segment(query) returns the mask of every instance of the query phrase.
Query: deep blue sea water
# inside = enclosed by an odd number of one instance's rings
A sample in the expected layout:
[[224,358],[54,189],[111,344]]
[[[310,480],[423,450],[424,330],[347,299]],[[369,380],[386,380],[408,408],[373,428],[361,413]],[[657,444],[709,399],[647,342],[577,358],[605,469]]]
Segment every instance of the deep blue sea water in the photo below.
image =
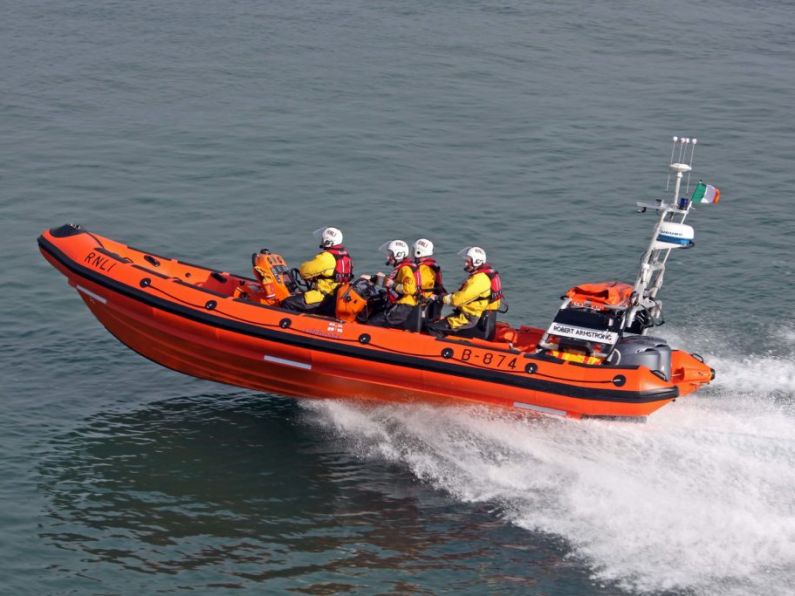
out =
[[[795,583],[795,322],[792,314],[795,163],[795,5],[791,2],[717,0],[709,3],[402,1],[59,2],[34,0],[4,4],[0,27],[0,253],[2,260],[0,447],[0,591],[11,594],[285,593],[640,594],[792,594]],[[69,221],[126,243],[225,270],[247,273],[250,253],[267,245],[295,264],[313,253],[312,229],[328,224],[342,228],[361,272],[384,268],[376,247],[393,238],[431,237],[450,280],[463,274],[456,252],[465,245],[482,244],[503,275],[513,323],[547,324],[563,291],[577,282],[633,278],[654,218],[634,213],[634,201],[663,198],[672,135],[698,137],[694,176],[721,187],[721,204],[695,210],[696,248],[673,255],[662,296],[668,316],[662,333],[674,344],[702,353],[719,374],[711,388],[665,408],[644,425],[514,420],[486,411],[294,401],[200,381],[160,368],[124,348],[96,322],[77,296],[36,251],[39,231]]]

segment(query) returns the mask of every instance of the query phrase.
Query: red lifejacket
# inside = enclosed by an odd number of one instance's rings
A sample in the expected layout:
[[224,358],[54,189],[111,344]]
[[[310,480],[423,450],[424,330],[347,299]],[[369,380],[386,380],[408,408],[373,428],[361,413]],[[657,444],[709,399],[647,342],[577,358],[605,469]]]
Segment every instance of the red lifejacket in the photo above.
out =
[[[400,262],[396,264],[392,272],[386,278],[395,282],[399,271],[404,267],[409,267],[412,271],[415,280],[416,290],[413,296],[419,296],[421,292],[421,277],[419,267],[410,258],[406,257]],[[390,287],[387,292],[389,302],[393,304],[397,302],[404,294],[397,293],[394,289],[394,283]]]
[[[435,278],[434,281],[434,286],[431,291],[435,294],[442,294],[446,293],[443,283],[441,268],[436,260],[432,257],[425,257],[419,259],[417,262],[417,270],[419,273],[419,265],[424,265],[430,268],[434,273]],[[418,287],[421,287],[421,276],[418,282]]]
[[485,263],[470,273],[470,277],[478,273],[485,273],[489,278],[491,282],[491,293],[489,299],[490,304],[503,299],[504,297],[502,290],[501,282],[498,271],[493,268],[490,264]]
[[334,280],[339,283],[344,283],[350,281],[353,275],[353,263],[348,251],[343,245],[335,245],[324,250],[334,256],[336,263],[334,273]]

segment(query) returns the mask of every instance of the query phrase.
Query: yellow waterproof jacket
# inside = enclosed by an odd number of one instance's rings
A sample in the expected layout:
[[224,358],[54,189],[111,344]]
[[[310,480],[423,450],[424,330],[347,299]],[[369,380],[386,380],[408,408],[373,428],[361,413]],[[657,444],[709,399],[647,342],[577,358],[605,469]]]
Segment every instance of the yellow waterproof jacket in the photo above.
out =
[[420,273],[422,294],[425,298],[429,298],[434,295],[434,291],[436,283],[436,275],[434,270],[430,266],[423,264],[419,264],[418,268]]
[[414,306],[418,305],[417,296],[418,291],[414,271],[410,265],[399,265],[398,271],[395,277],[395,283],[391,289],[393,296],[398,295],[394,303]]
[[326,251],[322,251],[312,259],[301,264],[299,270],[301,277],[311,283],[311,289],[304,294],[304,299],[307,304],[315,304],[321,301],[327,296],[333,293],[339,285],[335,278],[336,259],[332,254]]
[[455,312],[446,318],[452,330],[469,323],[473,319],[479,319],[486,310],[499,310],[501,303],[500,299],[490,303],[491,293],[491,280],[485,272],[475,272],[464,282],[459,290],[452,294],[446,295],[444,299],[444,304],[450,304],[456,308]]

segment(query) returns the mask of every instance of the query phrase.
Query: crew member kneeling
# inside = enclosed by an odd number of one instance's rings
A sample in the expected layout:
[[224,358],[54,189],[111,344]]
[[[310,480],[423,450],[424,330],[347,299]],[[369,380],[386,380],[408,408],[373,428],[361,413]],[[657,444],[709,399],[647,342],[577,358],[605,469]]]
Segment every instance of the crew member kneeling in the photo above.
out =
[[309,285],[309,289],[305,292],[288,297],[282,302],[281,306],[288,310],[299,312],[312,312],[317,314],[334,315],[336,291],[341,283],[350,281],[353,271],[353,264],[348,252],[343,245],[343,235],[339,229],[331,227],[325,227],[317,230],[313,233],[320,241],[320,248],[324,249],[312,259],[301,264],[299,270],[300,275]]
[[386,264],[394,267],[392,271],[387,277],[380,273],[375,276],[383,280],[383,284],[386,289],[388,302],[384,310],[376,314],[368,320],[368,324],[408,329],[412,326],[413,315],[418,304],[419,287],[418,283],[419,275],[416,264],[409,256],[409,248],[405,241],[399,240],[394,240],[383,245],[380,249],[386,252],[387,259]]
[[466,258],[464,270],[468,272],[469,276],[455,293],[444,295],[442,302],[454,306],[454,312],[445,318],[433,322],[428,325],[428,330],[433,333],[450,334],[455,334],[475,327],[483,316],[500,309],[503,298],[501,283],[498,272],[486,261],[486,253],[481,247],[469,247],[458,253]]

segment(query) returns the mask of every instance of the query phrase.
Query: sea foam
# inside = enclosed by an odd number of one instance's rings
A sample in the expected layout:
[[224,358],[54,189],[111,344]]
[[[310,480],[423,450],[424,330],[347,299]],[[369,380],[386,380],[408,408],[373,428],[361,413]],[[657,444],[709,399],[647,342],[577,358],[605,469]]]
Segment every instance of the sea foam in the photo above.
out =
[[[698,342],[708,363],[719,371],[716,381],[700,394],[687,396],[653,414],[646,424],[548,419],[523,419],[486,409],[395,405],[367,407],[344,402],[319,402],[307,406],[360,457],[399,463],[425,482],[464,502],[489,502],[507,523],[564,538],[572,555],[590,567],[595,581],[611,582],[631,591],[681,590],[701,594],[787,593],[795,580],[795,421],[792,410],[795,393],[795,364],[788,354],[735,355],[710,334],[700,334]],[[676,345],[676,331],[665,334]]]

